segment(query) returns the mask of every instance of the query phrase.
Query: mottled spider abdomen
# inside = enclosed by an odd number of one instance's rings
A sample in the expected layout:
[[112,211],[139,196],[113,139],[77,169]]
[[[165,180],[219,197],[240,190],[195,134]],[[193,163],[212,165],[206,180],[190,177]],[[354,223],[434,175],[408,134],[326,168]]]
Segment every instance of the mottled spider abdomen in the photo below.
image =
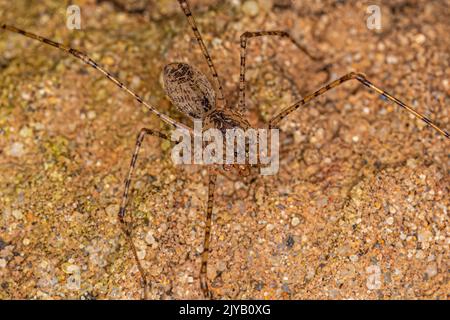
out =
[[172,63],[165,66],[163,73],[164,87],[166,93],[174,105],[177,107],[179,111],[193,118],[202,119],[209,110],[214,109],[215,105],[215,93],[211,84],[203,73],[186,63]]

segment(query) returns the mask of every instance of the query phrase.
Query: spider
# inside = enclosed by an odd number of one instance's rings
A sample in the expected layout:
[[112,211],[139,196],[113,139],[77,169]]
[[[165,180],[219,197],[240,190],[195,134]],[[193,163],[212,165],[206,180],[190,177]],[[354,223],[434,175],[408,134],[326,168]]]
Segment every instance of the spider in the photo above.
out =
[[[231,129],[236,128],[247,129],[252,127],[236,108],[230,108],[225,98],[222,85],[214,64],[201,35],[187,0],[178,0],[181,9],[185,15],[206,61],[213,80],[213,84],[208,80],[207,76],[189,64],[179,62],[171,63],[165,66],[163,71],[164,89],[172,104],[182,113],[194,120],[201,120],[206,124],[205,128]],[[356,72],[350,72],[307,95],[290,106],[283,109],[270,120],[267,125],[268,129],[277,128],[281,121],[293,112],[328,91],[350,80],[355,80],[379,94],[384,98],[393,102],[430,126],[446,138],[450,139],[449,133],[439,127],[435,123],[395,97],[385,91],[368,80],[364,74]],[[213,208],[217,175],[231,173],[243,176],[249,175],[251,169],[260,169],[259,164],[246,163],[227,165],[208,165],[208,194],[203,245],[203,251],[201,255],[201,266],[199,275],[200,287],[205,298],[214,298],[213,293],[209,287],[207,277],[208,256],[210,251],[210,243]],[[106,70],[84,53],[65,45],[23,30],[7,24],[0,24],[1,28],[41,42],[57,48],[70,54],[98,71],[124,91],[134,98],[164,122],[168,124],[174,129],[182,129],[192,133],[192,128],[174,120],[161,112],[127,87],[116,77]],[[130,188],[140,149],[145,137],[148,135],[171,141],[168,134],[149,128],[142,128],[137,137],[135,146],[125,183],[119,211],[117,216],[121,227],[129,244],[142,280],[144,298],[147,298],[148,283],[146,273],[139,260],[132,236],[132,229],[125,219],[127,206],[130,200]],[[253,38],[262,37],[277,37],[286,38],[313,60],[322,60],[309,53],[305,47],[301,45],[286,31],[275,30],[268,31],[244,32],[240,38],[240,73],[238,106],[241,111],[245,108],[245,100],[246,82],[245,78],[246,64],[246,52],[248,41]]]

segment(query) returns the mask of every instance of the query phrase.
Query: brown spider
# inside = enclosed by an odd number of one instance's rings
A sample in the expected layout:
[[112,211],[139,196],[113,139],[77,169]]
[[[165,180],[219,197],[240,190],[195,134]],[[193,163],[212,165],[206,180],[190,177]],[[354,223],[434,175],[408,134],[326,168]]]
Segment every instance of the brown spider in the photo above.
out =
[[[191,11],[187,0],[178,0],[205,58],[214,81],[215,90],[206,76],[189,64],[183,63],[173,63],[166,65],[163,71],[164,84],[166,93],[178,110],[193,119],[202,120],[205,124],[205,128],[217,128],[221,130],[237,128],[245,130],[252,126],[234,109],[228,108],[219,77],[211,57],[208,52]],[[429,119],[401,101],[373,84],[361,73],[351,72],[326,85],[281,111],[269,121],[267,128],[276,128],[282,120],[295,110],[331,89],[349,80],[356,80],[403,108],[450,140],[450,134],[439,127]],[[242,176],[248,175],[251,168],[259,168],[259,163],[253,165],[246,163],[229,165],[208,165],[208,171],[209,181],[205,233],[201,258],[200,286],[205,298],[214,298],[207,284],[207,264],[210,247],[211,222],[217,174],[227,170]],[[192,132],[191,128],[168,117],[146,102],[142,98],[127,87],[119,80],[82,52],[64,45],[6,24],[1,24],[1,28],[20,34],[58,48],[74,56],[99,71],[121,89],[131,95],[163,121],[170,125],[175,129],[183,129]],[[143,282],[145,299],[147,295],[147,286],[146,274],[139,260],[132,238],[132,231],[130,227],[125,221],[126,208],[129,201],[129,190],[140,148],[145,136],[150,135],[171,141],[169,136],[153,129],[143,128],[138,134],[134,151],[125,184],[118,219],[130,245]],[[239,105],[240,109],[245,108],[245,90],[246,86],[245,75],[246,48],[249,39],[264,36],[277,36],[287,38],[297,47],[313,60],[321,60],[310,53],[285,31],[259,31],[257,32],[245,32],[240,36],[241,56],[240,64]]]

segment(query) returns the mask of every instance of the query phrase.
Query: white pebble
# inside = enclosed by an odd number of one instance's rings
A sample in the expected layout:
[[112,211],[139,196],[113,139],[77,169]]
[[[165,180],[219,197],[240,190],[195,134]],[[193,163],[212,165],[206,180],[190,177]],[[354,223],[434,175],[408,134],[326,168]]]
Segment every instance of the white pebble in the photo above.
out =
[[13,209],[15,210],[11,210],[13,211],[11,212],[14,217],[19,220],[23,218],[23,216],[22,211],[18,209]]
[[392,225],[394,222],[394,218],[393,217],[389,217],[386,219],[386,223],[390,225]]
[[7,261],[6,260],[2,258],[1,260],[0,258],[0,268],[5,268],[7,264]]
[[31,100],[31,96],[30,93],[26,92],[22,92],[21,95],[22,99],[27,101]]
[[226,270],[227,266],[225,262],[221,261],[220,261],[217,266],[217,270],[220,272],[222,272]]
[[147,244],[151,245],[155,245],[156,243],[155,239],[153,235],[153,233],[154,232],[150,231],[146,234],[145,238],[145,242],[146,240]]
[[19,133],[21,137],[26,138],[31,137],[33,134],[33,130],[30,128],[26,126],[22,128],[19,132]]
[[431,263],[433,264],[428,265],[426,269],[426,273],[428,276],[430,278],[436,275],[437,273],[437,267],[436,263]]
[[294,217],[291,222],[291,225],[294,227],[300,224],[300,219],[298,217]]
[[81,277],[79,274],[75,274],[68,277],[66,286],[68,290],[80,290],[81,284]]
[[80,267],[77,265],[69,263],[64,263],[62,267],[63,272],[67,273],[68,274],[79,274],[80,272]]
[[9,155],[15,157],[19,157],[23,156],[25,152],[24,151],[24,146],[22,143],[16,142],[10,146],[8,153]]
[[139,260],[143,260],[145,258],[146,254],[146,250],[141,250],[137,252],[137,255]]
[[242,9],[245,14],[249,16],[254,17],[258,15],[259,11],[259,7],[257,2],[255,1],[250,0],[245,2]]
[[90,110],[89,112],[88,110],[87,117],[90,121],[91,120],[95,119],[96,115],[96,112],[92,110]]
[[392,55],[387,56],[387,60],[386,58],[388,64],[396,64],[398,62],[398,58]]
[[416,43],[419,44],[423,44],[426,40],[426,39],[425,35],[422,34],[418,34],[415,38]]

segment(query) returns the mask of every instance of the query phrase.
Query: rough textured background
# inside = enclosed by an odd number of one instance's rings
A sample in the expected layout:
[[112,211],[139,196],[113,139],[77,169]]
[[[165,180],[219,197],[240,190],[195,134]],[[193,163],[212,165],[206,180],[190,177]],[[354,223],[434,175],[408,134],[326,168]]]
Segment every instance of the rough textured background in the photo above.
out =
[[[216,297],[274,299],[396,299],[401,298],[448,299],[449,237],[449,143],[414,118],[356,83],[348,83],[292,115],[282,125],[283,158],[279,174],[248,183],[230,181],[220,176],[214,213],[209,275]],[[115,218],[136,135],[141,127],[166,129],[157,119],[95,71],[60,51],[2,30],[0,40],[0,298],[76,299],[81,298],[118,299],[140,298],[142,291],[132,255]],[[449,1],[381,1],[382,29],[380,33],[366,28],[366,1],[204,1],[192,1],[192,8],[222,77],[230,106],[235,105],[239,66],[239,36],[242,32],[265,29],[286,29],[316,52],[326,53],[334,78],[354,69],[366,73],[372,81],[414,106],[448,130],[450,126]],[[18,1],[0,0],[0,20],[64,43],[88,53],[162,111],[189,125],[189,120],[179,114],[164,96],[159,75],[164,65],[172,61],[187,61],[206,71],[205,64],[176,1],[78,0],[82,14],[82,29],[74,32],[65,27],[66,1]],[[129,210],[134,216],[136,244],[152,285],[150,298],[201,298],[198,277],[206,201],[206,175],[203,167],[172,167],[169,146],[152,137],[147,139],[139,162],[133,202]],[[296,97],[321,86],[327,75],[315,72],[322,66],[311,61],[284,39],[250,40],[248,80],[248,116],[254,124],[261,124]]]

